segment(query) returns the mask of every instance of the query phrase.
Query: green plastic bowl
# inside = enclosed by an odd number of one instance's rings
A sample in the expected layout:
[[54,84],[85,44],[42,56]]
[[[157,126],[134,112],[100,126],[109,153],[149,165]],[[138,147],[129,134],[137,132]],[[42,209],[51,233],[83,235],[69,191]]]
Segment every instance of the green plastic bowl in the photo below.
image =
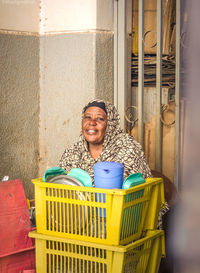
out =
[[130,175],[125,179],[124,183],[123,181],[122,189],[128,189],[134,186],[141,185],[139,184],[145,183],[145,179],[143,177],[141,173],[135,173]]
[[92,180],[89,174],[85,171],[79,168],[73,168],[73,170],[72,168],[68,174],[69,175],[75,178],[79,181],[86,187],[92,187]]
[[47,182],[54,177],[59,175],[63,175],[66,174],[67,176],[67,173],[63,168],[59,167],[52,167],[48,169],[47,169],[44,174],[43,177],[43,182]]

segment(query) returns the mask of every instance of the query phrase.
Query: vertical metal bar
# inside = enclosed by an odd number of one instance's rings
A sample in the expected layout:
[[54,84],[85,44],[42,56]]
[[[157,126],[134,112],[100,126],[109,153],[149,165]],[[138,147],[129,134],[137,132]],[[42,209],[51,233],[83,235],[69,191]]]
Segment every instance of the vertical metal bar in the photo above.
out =
[[162,15],[163,5],[162,0],[157,0],[157,55],[156,76],[156,170],[161,171],[162,171],[162,145],[161,128],[161,124],[160,117],[161,111],[162,91]]
[[179,140],[180,138],[180,0],[176,0],[176,78],[175,97],[175,166],[174,179],[174,183],[178,191],[179,185],[179,162],[180,156],[179,157],[180,148],[179,150],[180,144]]
[[[125,121],[124,114],[127,101],[128,83],[128,77],[131,76],[131,62],[128,62],[128,53],[130,49],[128,47],[130,40],[130,38],[128,42],[128,32],[131,33],[132,31],[132,0],[115,0],[114,3],[114,103],[118,110],[120,117],[121,123],[121,127],[125,130]],[[128,66],[129,63],[129,68]]]
[[126,1],[124,0],[118,0],[118,106],[117,104],[118,111],[120,115],[121,125],[122,128],[125,129],[124,110],[125,112],[125,97],[127,90],[127,52],[126,31]]
[[139,23],[138,21],[139,28],[139,32],[138,59],[138,140],[143,147],[144,143],[144,40],[143,42],[144,35],[144,0],[140,0],[139,3]]
[[117,109],[118,106],[118,1],[115,0],[114,3],[114,104]]

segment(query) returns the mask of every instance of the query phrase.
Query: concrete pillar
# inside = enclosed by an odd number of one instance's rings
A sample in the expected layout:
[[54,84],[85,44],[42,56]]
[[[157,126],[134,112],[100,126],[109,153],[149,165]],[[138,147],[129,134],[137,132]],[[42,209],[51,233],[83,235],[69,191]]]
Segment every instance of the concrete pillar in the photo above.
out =
[[0,110],[1,136],[1,150],[0,179],[5,175],[9,175],[11,179],[22,177],[27,197],[33,198],[33,186],[30,179],[41,176],[48,167],[56,166],[65,148],[78,140],[80,129],[81,108],[92,98],[102,98],[113,102],[113,0],[62,0],[58,1],[20,0],[5,0],[0,3],[0,43],[1,47],[0,56],[0,83],[1,105]]

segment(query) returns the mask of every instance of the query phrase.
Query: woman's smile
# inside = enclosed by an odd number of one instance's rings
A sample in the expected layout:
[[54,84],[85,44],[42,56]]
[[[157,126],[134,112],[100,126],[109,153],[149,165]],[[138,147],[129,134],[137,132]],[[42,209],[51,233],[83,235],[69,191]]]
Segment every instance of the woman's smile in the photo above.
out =
[[89,129],[91,130],[87,130],[85,131],[89,134],[95,134],[99,131],[95,130],[93,130]]

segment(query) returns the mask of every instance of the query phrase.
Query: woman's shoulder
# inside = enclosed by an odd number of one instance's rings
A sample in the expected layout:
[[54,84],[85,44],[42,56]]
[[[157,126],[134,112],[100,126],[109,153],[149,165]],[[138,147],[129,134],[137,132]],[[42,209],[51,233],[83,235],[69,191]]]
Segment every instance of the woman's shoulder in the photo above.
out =
[[79,143],[77,142],[70,146],[65,149],[61,157],[59,165],[62,167],[63,167],[68,171],[74,166],[76,166],[78,164],[81,152],[81,150],[79,146]]
[[75,143],[66,148],[64,152],[67,153],[71,153],[69,154],[74,153],[72,154],[79,152],[80,152],[81,146],[80,148],[80,143],[78,142]]
[[118,140],[119,146],[117,143],[116,145],[120,147],[118,147],[119,153],[119,157],[123,155],[123,156],[126,155],[126,158],[138,156],[136,157],[141,158],[144,156],[144,152],[142,147],[140,143],[136,141],[134,137],[128,134],[124,133],[120,135],[122,136],[117,136],[119,137]]
[[119,135],[119,139],[121,139],[123,144],[124,144],[124,148],[125,147],[129,148],[125,145],[131,145],[129,146],[131,147],[138,147],[136,148],[141,149],[142,147],[138,141],[136,141],[136,139],[132,136],[127,133],[121,133],[123,134]]

